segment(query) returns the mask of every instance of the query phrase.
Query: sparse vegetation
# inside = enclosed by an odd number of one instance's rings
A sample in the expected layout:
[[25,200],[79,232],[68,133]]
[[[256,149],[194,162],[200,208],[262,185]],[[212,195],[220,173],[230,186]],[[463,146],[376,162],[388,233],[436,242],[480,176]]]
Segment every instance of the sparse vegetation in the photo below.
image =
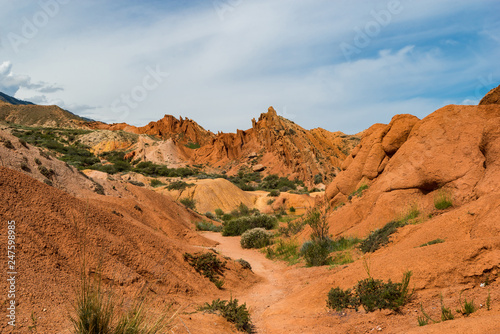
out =
[[201,147],[200,144],[191,142],[189,142],[189,143],[185,145],[188,148],[193,149],[197,149]]
[[299,245],[296,241],[292,239],[288,240],[278,239],[274,245],[266,247],[265,250],[266,258],[274,260],[280,260],[288,262],[291,265],[295,264],[299,261],[300,257],[299,250]]
[[[306,261],[306,266],[340,265],[353,262],[352,257],[349,251],[351,249],[360,242],[360,239],[354,238],[347,238],[341,237],[333,241],[332,239],[326,238],[322,240],[313,240],[305,242],[301,247],[300,254],[303,255]],[[333,252],[337,252],[335,254],[331,255]]]
[[247,308],[245,303],[241,305],[238,305],[238,299],[232,299],[228,300],[221,300],[219,299],[213,300],[211,304],[206,303],[198,309],[201,311],[207,311],[213,313],[218,313],[228,321],[235,324],[237,329],[242,332],[253,333],[252,325],[249,312]]
[[54,174],[55,176],[55,172],[51,169],[48,169],[44,166],[40,165],[38,168],[39,171],[45,178],[50,179],[51,179]]
[[150,182],[150,186],[155,188],[158,187],[165,185],[164,183],[157,179],[151,179]]
[[278,197],[280,195],[280,191],[278,190],[271,190],[267,196],[270,197]]
[[360,249],[363,253],[373,252],[377,250],[385,245],[389,243],[389,236],[396,232],[398,228],[402,227],[408,224],[413,220],[417,218],[420,214],[418,207],[414,205],[398,220],[395,220],[388,223],[383,227],[381,229],[377,229],[371,232],[369,236],[361,242]]
[[242,235],[240,242],[242,248],[262,248],[267,246],[271,244],[272,234],[264,229],[262,228],[256,228],[245,231]]
[[434,205],[436,209],[440,210],[444,210],[452,206],[453,206],[453,204],[452,199],[450,194],[443,190],[440,190],[434,200]]
[[390,279],[387,284],[381,280],[373,279],[372,277],[359,281],[356,286],[352,289],[343,290],[338,287],[330,290],[327,301],[327,306],[338,311],[348,308],[357,309],[361,306],[368,312],[372,312],[378,309],[386,309],[397,310],[411,299],[413,293],[409,288],[409,284],[412,274],[411,270],[404,273],[401,283],[392,283]]
[[362,184],[358,189],[351,193],[348,197],[348,199],[351,199],[356,196],[357,197],[361,197],[363,195],[363,191],[369,188],[370,187],[366,184]]
[[443,243],[446,241],[442,239],[437,238],[439,239],[435,239],[421,245],[418,247],[423,247],[435,244]]
[[279,229],[279,233],[283,235],[283,236],[290,237],[299,233],[303,229],[306,224],[307,223],[302,220],[296,219],[287,222],[287,226],[285,227],[280,227]]
[[450,308],[446,308],[444,304],[443,297],[441,294],[441,321],[446,321],[455,319]]
[[467,298],[464,298],[464,300],[462,303],[462,297],[461,299],[462,293],[460,293],[459,300],[460,309],[457,309],[457,312],[460,313],[465,316],[468,316],[473,313],[477,310],[477,306],[475,305],[473,300],[467,301]]
[[195,224],[197,230],[202,231],[221,232],[222,228],[222,226],[214,225],[213,223],[205,221],[200,221]]
[[243,259],[239,259],[235,261],[237,262],[243,267],[241,268],[252,270],[252,268],[249,262]]
[[170,183],[167,187],[168,190],[178,190],[182,191],[186,189],[187,188],[194,186],[194,184],[189,183],[189,184],[183,181],[178,180],[180,181],[175,181]]
[[218,278],[223,275],[223,273],[226,268],[226,263],[219,260],[216,255],[212,253],[192,254],[188,253],[184,253],[184,260],[188,262],[196,271],[206,277],[212,282],[221,290],[224,281]]
[[189,209],[194,210],[196,209],[196,202],[195,200],[191,198],[186,197],[179,200],[179,202],[185,206],[185,207]]

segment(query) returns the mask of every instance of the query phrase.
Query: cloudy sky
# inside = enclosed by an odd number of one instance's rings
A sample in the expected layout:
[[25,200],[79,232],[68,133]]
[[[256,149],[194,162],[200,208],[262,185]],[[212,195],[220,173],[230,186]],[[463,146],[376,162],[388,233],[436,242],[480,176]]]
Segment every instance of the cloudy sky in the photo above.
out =
[[278,113],[307,128],[323,127],[329,130],[356,133],[377,122],[386,123],[396,114],[409,113],[422,117],[447,104],[476,104],[488,90],[500,84],[500,0],[386,0],[171,0],[121,1],[101,0],[0,0],[0,92],[41,104],[56,104],[77,114],[106,122],[126,122],[136,125],[144,125],[167,114],[192,118],[208,130],[230,132],[251,127],[251,118],[256,118],[270,106],[274,106]]

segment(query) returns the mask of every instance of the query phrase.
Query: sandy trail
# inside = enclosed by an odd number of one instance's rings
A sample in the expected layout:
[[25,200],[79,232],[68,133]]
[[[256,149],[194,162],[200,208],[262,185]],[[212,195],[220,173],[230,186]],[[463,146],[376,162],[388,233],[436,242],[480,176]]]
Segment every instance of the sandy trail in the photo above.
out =
[[287,277],[284,273],[287,269],[286,264],[269,260],[261,253],[256,250],[246,249],[242,249],[240,245],[240,237],[223,237],[220,233],[206,232],[202,235],[220,243],[216,248],[221,254],[236,259],[242,258],[251,264],[253,272],[263,278],[262,282],[255,285],[249,290],[241,292],[233,296],[242,302],[246,302],[251,314],[252,321],[255,326],[256,333],[268,334],[272,317],[263,316],[264,312],[269,313],[269,308],[286,297],[288,291],[287,287],[290,283]]

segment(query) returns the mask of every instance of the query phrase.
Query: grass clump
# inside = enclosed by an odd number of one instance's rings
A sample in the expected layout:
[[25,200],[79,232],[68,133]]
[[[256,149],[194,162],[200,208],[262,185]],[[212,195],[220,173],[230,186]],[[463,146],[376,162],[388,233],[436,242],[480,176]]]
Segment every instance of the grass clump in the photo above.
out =
[[221,300],[219,299],[213,300],[211,304],[206,303],[198,309],[201,311],[207,311],[211,313],[218,313],[228,321],[235,324],[237,329],[240,331],[248,333],[252,333],[253,331],[250,315],[245,303],[241,305],[238,305],[238,299],[232,299],[228,300]]
[[357,285],[352,289],[343,290],[338,287],[330,290],[327,301],[327,306],[338,311],[348,308],[358,310],[359,306],[363,306],[366,312],[372,312],[378,309],[386,309],[397,310],[411,299],[413,293],[409,289],[409,284],[412,274],[411,270],[404,273],[401,283],[392,283],[390,279],[386,284],[381,280],[374,279],[370,277],[366,279],[358,281]]
[[453,206],[451,195],[444,191],[440,191],[434,200],[434,205],[436,209],[440,210],[444,210],[452,206]]
[[443,243],[446,241],[443,239],[437,238],[439,239],[435,239],[421,245],[418,247],[423,247],[435,244]]
[[242,248],[262,248],[267,246],[272,243],[272,234],[266,230],[262,228],[253,228],[255,229],[248,230],[242,234],[240,242]]
[[278,239],[273,246],[268,246],[264,252],[267,258],[273,260],[282,260],[287,262],[291,265],[295,264],[299,261],[300,257],[299,250],[299,245],[296,241],[292,239],[287,241],[282,239]]
[[205,221],[199,221],[195,223],[196,228],[198,231],[202,231],[221,232],[222,230],[222,226],[214,225],[213,223]]
[[257,215],[249,216],[245,217],[241,217],[224,222],[224,226],[222,232],[222,236],[236,236],[242,234],[248,230],[259,227],[268,230],[275,228],[277,223],[275,217],[267,215],[262,215]]
[[475,305],[473,300],[469,301],[468,302],[466,297],[462,303],[462,301],[461,297],[462,293],[460,293],[459,300],[460,309],[457,309],[457,312],[460,313],[465,316],[468,316],[473,313],[477,310],[477,306]]
[[195,200],[191,198],[186,197],[181,199],[180,198],[180,203],[184,205],[185,207],[189,209],[194,210],[196,209],[196,202]]
[[454,318],[454,316],[450,308],[446,308],[443,301],[443,297],[441,294],[441,321],[446,321],[455,319]]
[[161,333],[172,328],[172,321],[175,316],[175,313],[168,321],[166,313],[156,320],[151,320],[146,317],[145,300],[143,296],[129,311],[122,314],[118,317],[117,312],[118,310],[117,303],[111,292],[104,291],[101,275],[94,279],[87,278],[82,272],[82,282],[77,293],[77,297],[74,306],[74,315],[69,316],[73,326],[73,333],[78,334],[151,334]]
[[370,187],[366,184],[362,184],[358,189],[351,193],[348,197],[348,199],[352,199],[354,197],[361,197],[363,195],[363,191],[369,188]]
[[221,290],[224,281],[218,278],[223,275],[223,273],[226,268],[226,263],[219,260],[215,254],[211,253],[196,254],[184,253],[184,260],[188,262],[196,271],[206,277],[212,282]]

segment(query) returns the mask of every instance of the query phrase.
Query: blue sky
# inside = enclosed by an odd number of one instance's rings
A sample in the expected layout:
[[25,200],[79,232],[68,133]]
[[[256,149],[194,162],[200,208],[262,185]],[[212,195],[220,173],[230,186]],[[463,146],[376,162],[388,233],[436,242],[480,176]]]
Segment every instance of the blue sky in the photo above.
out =
[[41,104],[56,104],[80,115],[107,122],[126,122],[137,125],[144,125],[167,114],[192,118],[208,130],[230,132],[251,127],[251,118],[256,118],[270,106],[274,106],[278,113],[306,128],[322,127],[332,131],[356,133],[376,123],[388,123],[395,114],[410,113],[422,118],[446,104],[476,104],[488,90],[500,84],[500,0],[412,1],[284,0],[128,1],[66,0],[14,1],[0,0],[0,91]]

